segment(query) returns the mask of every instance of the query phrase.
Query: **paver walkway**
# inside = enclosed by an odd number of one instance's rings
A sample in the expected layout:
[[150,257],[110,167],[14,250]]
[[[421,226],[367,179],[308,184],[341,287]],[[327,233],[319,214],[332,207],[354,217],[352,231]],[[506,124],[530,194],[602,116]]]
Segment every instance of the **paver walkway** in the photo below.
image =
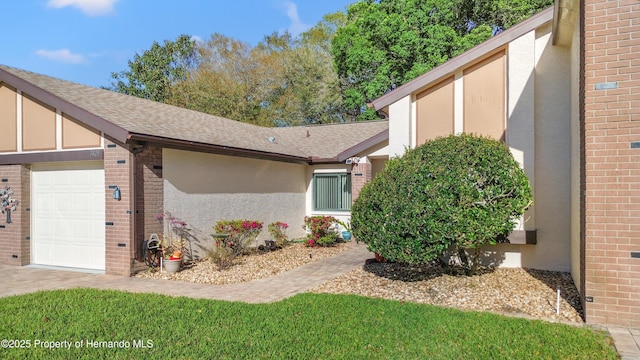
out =
[[317,261],[284,273],[271,277],[244,283],[225,285],[200,284],[176,281],[167,286],[167,280],[129,277],[29,267],[19,267],[0,265],[0,297],[21,294],[43,290],[78,288],[114,289],[132,292],[157,293],[166,295],[256,303],[277,301],[306,291],[338,276],[362,266],[366,259],[373,258],[373,254],[369,252],[364,244],[352,244],[350,249],[330,258]]
[[609,333],[613,338],[616,349],[620,355],[622,360],[640,360],[640,329],[634,329],[615,327],[608,327],[607,329]]
[[[112,289],[133,292],[156,293],[168,295],[253,303],[274,302],[304,292],[325,282],[362,266],[366,260],[374,256],[365,246],[353,244],[351,249],[330,258],[314,262],[282,274],[245,283],[226,285],[199,284],[184,282],[172,282],[171,286],[167,286],[167,280],[128,277],[49,269],[0,265],[0,297],[23,294],[43,290],[82,288]],[[607,327],[622,360],[640,360],[640,329]]]

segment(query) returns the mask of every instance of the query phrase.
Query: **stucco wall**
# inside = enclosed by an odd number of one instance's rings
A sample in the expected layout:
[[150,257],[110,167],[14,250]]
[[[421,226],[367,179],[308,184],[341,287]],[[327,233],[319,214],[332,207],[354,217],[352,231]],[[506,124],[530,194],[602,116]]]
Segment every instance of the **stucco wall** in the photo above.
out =
[[269,237],[266,227],[270,222],[281,221],[289,224],[288,234],[290,238],[301,237],[303,233],[302,226],[305,214],[306,172],[307,166],[287,163],[175,150],[163,149],[164,205],[165,209],[188,224],[197,239],[190,245],[193,252],[203,257],[212,244],[212,227],[218,220],[248,219],[264,221],[263,230],[258,239],[260,243]]
[[[518,229],[537,230],[537,245],[501,245],[487,248],[486,259],[492,263],[505,267],[524,267],[562,271],[571,271],[571,234],[570,230],[571,192],[571,74],[569,49],[553,46],[551,42],[551,23],[514,40],[508,45],[507,68],[507,101],[505,110],[508,115],[506,130],[506,140],[515,158],[521,163],[531,182],[534,192],[534,207],[526,213]],[[414,144],[415,116],[411,113],[414,106],[412,96],[408,96],[389,106],[390,126],[389,152],[391,156],[407,144]],[[455,91],[455,103],[460,105],[463,101],[463,91]],[[456,106],[456,119],[460,118],[461,108]],[[456,121],[456,131],[462,127]],[[454,69],[453,73],[458,74],[461,69]]]
[[[411,137],[412,129],[416,125],[412,125],[412,101],[411,96],[407,96],[388,107],[390,116],[389,127],[389,140],[388,153],[389,157],[403,156],[405,148],[412,145]],[[415,124],[415,118],[413,122]]]
[[[508,76],[507,87],[507,115],[506,140],[513,156],[520,163],[528,177],[531,186],[535,190],[535,140],[534,136],[535,86],[534,72],[535,68],[535,59],[534,55],[535,45],[535,31],[531,31],[510,43],[508,49],[508,57],[507,72]],[[518,228],[530,230],[536,229],[535,212],[536,207],[532,206],[525,214],[523,224]]]
[[522,260],[523,267],[563,271],[570,271],[570,250],[571,152],[570,122],[571,118],[570,94],[571,88],[570,54],[567,48],[554,46],[551,42],[551,25],[549,24],[536,32],[535,50],[536,60],[535,83],[535,171],[534,203],[536,208],[536,227],[538,231],[538,243],[534,246],[523,247]]

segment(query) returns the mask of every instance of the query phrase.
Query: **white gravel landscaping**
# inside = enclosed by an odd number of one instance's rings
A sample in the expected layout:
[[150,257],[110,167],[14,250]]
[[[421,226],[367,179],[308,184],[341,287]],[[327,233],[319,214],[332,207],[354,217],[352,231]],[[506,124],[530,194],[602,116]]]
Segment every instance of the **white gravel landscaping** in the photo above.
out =
[[[372,256],[361,268],[347,273],[309,291],[321,293],[351,294],[449,307],[465,310],[487,311],[548,320],[578,323],[582,322],[579,295],[569,273],[513,268],[485,269],[475,276],[451,275],[438,266],[430,267],[413,267],[390,263],[376,263]],[[176,274],[169,274],[146,270],[134,275],[141,277],[221,285],[247,282],[276,275],[315,261],[320,261],[349,249],[355,243],[351,242],[332,247],[307,247],[299,243],[293,244],[277,251],[251,254],[241,257],[234,266],[219,272],[211,261],[205,260],[188,266]],[[558,288],[560,292],[560,314],[556,314]]]

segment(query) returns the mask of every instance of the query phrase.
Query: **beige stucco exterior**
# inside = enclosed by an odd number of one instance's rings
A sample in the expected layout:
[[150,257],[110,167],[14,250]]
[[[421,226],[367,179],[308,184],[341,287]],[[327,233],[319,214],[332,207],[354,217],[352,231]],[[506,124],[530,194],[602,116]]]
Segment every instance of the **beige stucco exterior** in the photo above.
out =
[[65,149],[86,148],[99,147],[101,143],[101,138],[100,133],[80,123],[76,120],[66,114],[62,114],[62,148]]
[[0,136],[0,153],[18,153],[41,152],[84,149],[95,149],[102,148],[103,140],[101,132],[91,128],[68,115],[32,97],[4,84],[0,84],[0,125],[3,130]]
[[52,150],[56,150],[56,113],[54,109],[28,96],[22,96],[22,148],[27,151]]
[[523,266],[565,271],[570,271],[570,207],[571,143],[570,122],[571,118],[570,109],[570,64],[569,53],[566,48],[553,46],[551,40],[551,24],[536,31],[535,109],[535,182],[534,207],[545,210],[536,212],[536,226],[538,230],[538,244],[529,248],[523,255]]
[[[454,132],[454,81],[454,77],[452,76],[425,90],[416,95],[416,143],[420,144],[438,137],[447,135]],[[428,118],[438,119],[438,121],[427,121]]]
[[[551,21],[509,42],[504,49],[493,51],[490,58],[485,57],[451,70],[446,78],[454,76],[454,91],[448,91],[454,95],[454,134],[471,129],[475,132],[501,137],[501,108],[507,116],[504,137],[515,158],[522,166],[529,178],[534,191],[534,204],[521,220],[516,230],[537,230],[537,245],[503,244],[487,248],[485,259],[504,267],[524,267],[563,271],[571,271],[571,232],[567,225],[570,221],[571,177],[571,109],[569,105],[571,98],[571,69],[568,49],[552,46]],[[418,135],[416,129],[424,131],[424,126],[417,126],[420,106],[417,102],[424,98],[424,91],[440,83],[442,78],[389,105],[388,109],[390,124],[389,146],[391,154],[398,153],[406,146],[414,146],[420,143],[424,135]],[[472,115],[464,113],[473,111],[475,116],[481,113],[473,106],[478,104],[478,91],[483,92],[493,91],[494,98],[479,100],[492,102],[493,112],[485,116],[492,119],[476,118],[467,124]],[[502,58],[506,61],[503,80],[494,74],[503,67]],[[478,75],[476,79],[468,78],[472,72],[466,69],[471,69]],[[489,76],[493,78],[493,88],[487,88]],[[447,124],[435,128],[440,129],[448,126],[450,120],[446,118]],[[505,51],[505,57],[500,57],[501,51]],[[501,101],[501,94],[506,94],[505,99]],[[472,86],[480,90],[465,89]],[[474,95],[476,99],[466,99]],[[505,86],[501,92],[499,86]],[[545,211],[535,211],[541,208]]]
[[506,89],[505,76],[505,52],[502,50],[463,70],[463,79],[464,83],[462,100],[463,104],[463,132],[487,136],[500,140],[504,140],[505,120],[505,95]]
[[0,126],[3,130],[0,133],[0,152],[11,152],[17,150],[17,109],[16,92],[4,84],[0,83]]
[[304,233],[302,227],[306,205],[307,166],[296,164],[168,149],[163,149],[164,208],[175,216],[188,223],[199,242],[193,245],[193,250],[201,255],[212,246],[212,227],[219,220],[249,219],[264,221],[264,226],[259,241],[269,238],[266,228],[269,223],[281,220],[290,225],[287,234],[290,238],[302,237]]

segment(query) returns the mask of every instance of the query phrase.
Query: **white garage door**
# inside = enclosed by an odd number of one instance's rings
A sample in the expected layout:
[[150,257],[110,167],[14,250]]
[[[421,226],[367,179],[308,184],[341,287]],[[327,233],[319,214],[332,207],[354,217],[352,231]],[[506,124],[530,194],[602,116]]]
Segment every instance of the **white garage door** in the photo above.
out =
[[32,222],[31,240],[32,244],[32,263],[37,264],[101,270],[105,269],[105,192],[104,171],[102,162],[76,162],[68,163],[34,164],[32,168],[31,216]]

